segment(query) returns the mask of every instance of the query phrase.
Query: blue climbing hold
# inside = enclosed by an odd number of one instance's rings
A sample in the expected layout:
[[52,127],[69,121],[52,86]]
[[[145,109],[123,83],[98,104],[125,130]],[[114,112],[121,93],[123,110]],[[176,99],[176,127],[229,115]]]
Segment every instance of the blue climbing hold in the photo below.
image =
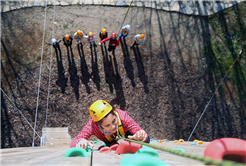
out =
[[78,156],[83,157],[90,157],[90,156],[86,151],[86,150],[82,148],[78,148],[74,147],[69,149],[68,149],[65,154],[65,157],[74,157]]
[[156,141],[154,139],[150,139],[150,141]]
[[164,142],[169,143],[171,141],[166,141]]
[[92,143],[96,144],[99,144],[103,141],[97,140]]
[[198,145],[198,143],[196,142],[192,142],[191,145]]

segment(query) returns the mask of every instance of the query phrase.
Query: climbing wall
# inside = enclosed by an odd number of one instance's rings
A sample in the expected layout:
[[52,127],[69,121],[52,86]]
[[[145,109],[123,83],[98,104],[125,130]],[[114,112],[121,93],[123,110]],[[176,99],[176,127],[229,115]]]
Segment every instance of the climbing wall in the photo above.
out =
[[[8,166],[11,165],[84,165],[82,166],[91,165],[95,166],[102,165],[120,165],[121,160],[124,154],[116,155],[114,150],[108,153],[102,153],[98,150],[99,144],[94,144],[93,152],[88,152],[91,157],[64,157],[65,153],[69,149],[69,145],[50,146],[48,147],[20,148],[2,149],[1,154],[2,165]],[[182,148],[185,152],[198,155],[203,156],[203,152],[208,141],[201,145],[191,145],[191,142],[186,142],[179,144],[172,143],[172,141],[168,142],[159,143],[152,140],[150,144],[167,147],[171,149],[176,148]],[[160,157],[155,157],[161,160],[170,165],[205,165],[202,162],[178,156],[161,151],[160,150],[156,150]]]

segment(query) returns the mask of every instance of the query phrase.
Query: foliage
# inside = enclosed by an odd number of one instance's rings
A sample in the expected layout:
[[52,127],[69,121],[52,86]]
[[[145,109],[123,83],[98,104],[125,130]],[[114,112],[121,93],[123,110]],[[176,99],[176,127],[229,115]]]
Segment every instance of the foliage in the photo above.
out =
[[219,77],[221,80],[229,69],[238,56],[241,50],[242,53],[233,66],[228,74],[226,78],[234,88],[236,91],[240,102],[243,102],[243,99],[246,98],[246,18],[246,2],[243,2],[238,5],[214,15],[208,17],[209,23],[212,27],[213,31],[211,32],[211,36],[205,48],[205,52],[209,55],[212,60],[211,67],[212,65],[215,72],[215,77]]

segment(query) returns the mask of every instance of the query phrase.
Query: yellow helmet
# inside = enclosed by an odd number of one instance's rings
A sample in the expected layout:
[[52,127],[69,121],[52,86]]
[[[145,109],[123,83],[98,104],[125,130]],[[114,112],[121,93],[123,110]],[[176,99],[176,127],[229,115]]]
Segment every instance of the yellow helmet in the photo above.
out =
[[93,36],[93,33],[91,32],[90,31],[88,35],[90,36]]
[[80,36],[82,34],[81,30],[77,30],[77,34]]
[[90,115],[92,118],[94,122],[98,122],[99,121],[109,113],[113,108],[110,104],[103,100],[98,100],[96,101],[90,106],[89,111]]
[[65,40],[69,40],[70,38],[68,34],[65,35]]
[[142,39],[146,36],[143,34],[141,34],[140,37]]
[[104,27],[102,30],[102,33],[106,33],[106,29]]

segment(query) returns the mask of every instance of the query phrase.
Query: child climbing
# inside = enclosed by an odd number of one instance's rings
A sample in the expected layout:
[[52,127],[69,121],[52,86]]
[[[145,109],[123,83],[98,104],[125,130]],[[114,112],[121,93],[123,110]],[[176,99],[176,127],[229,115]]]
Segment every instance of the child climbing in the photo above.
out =
[[88,36],[84,36],[86,39],[87,37],[87,39],[90,44],[89,48],[90,46],[90,49],[93,42],[95,48],[97,45],[94,40],[95,39],[95,35],[94,37],[92,32],[89,32]]
[[[108,35],[108,34],[105,28],[103,28],[101,32],[99,34],[100,41],[101,41],[109,36]],[[105,47],[105,42],[104,45]]]
[[66,34],[63,38],[64,45],[68,48],[70,46],[72,50],[72,42],[73,38],[70,36],[72,35]]
[[127,25],[123,27],[122,28],[120,32],[119,39],[123,36],[123,38],[124,40],[126,36],[127,37],[130,33],[130,25]]
[[[57,53],[57,49],[60,51],[60,47],[59,43],[61,42],[61,39],[57,40],[54,38],[52,38],[52,42],[49,42],[48,45],[53,45],[53,46],[55,50],[57,56],[58,51]],[[60,52],[60,53],[61,53],[62,52]]]
[[117,123],[118,125],[118,130],[120,135],[130,139],[132,139],[148,143],[150,142],[150,139],[146,132],[127,114],[127,112],[121,110],[116,108],[113,108],[110,104],[103,100],[97,100],[90,106],[89,111],[91,118],[84,128],[83,129],[73,141],[71,142],[70,147],[81,147],[85,149],[89,146],[93,149],[93,144],[89,141],[87,140],[93,135],[94,135],[108,146],[114,143],[116,143],[117,127]]
[[109,40],[110,40],[109,43],[108,51],[111,52],[109,51],[113,50],[113,53],[117,45],[118,47],[119,44],[119,39],[116,38],[116,33],[113,32],[110,37],[108,37],[102,40],[99,44],[100,45],[105,42]]
[[99,34],[100,41],[101,41],[109,36],[108,35],[108,34],[105,28],[103,28],[101,32]]
[[82,40],[84,35],[82,31],[81,30],[77,30],[74,34],[74,39],[78,40],[77,41],[77,45],[79,48],[79,45],[83,46]]
[[134,38],[134,41],[130,47],[131,48],[133,48],[136,44],[138,46],[140,44],[144,44],[145,42],[145,35],[143,34],[139,35],[141,34],[137,34]]

